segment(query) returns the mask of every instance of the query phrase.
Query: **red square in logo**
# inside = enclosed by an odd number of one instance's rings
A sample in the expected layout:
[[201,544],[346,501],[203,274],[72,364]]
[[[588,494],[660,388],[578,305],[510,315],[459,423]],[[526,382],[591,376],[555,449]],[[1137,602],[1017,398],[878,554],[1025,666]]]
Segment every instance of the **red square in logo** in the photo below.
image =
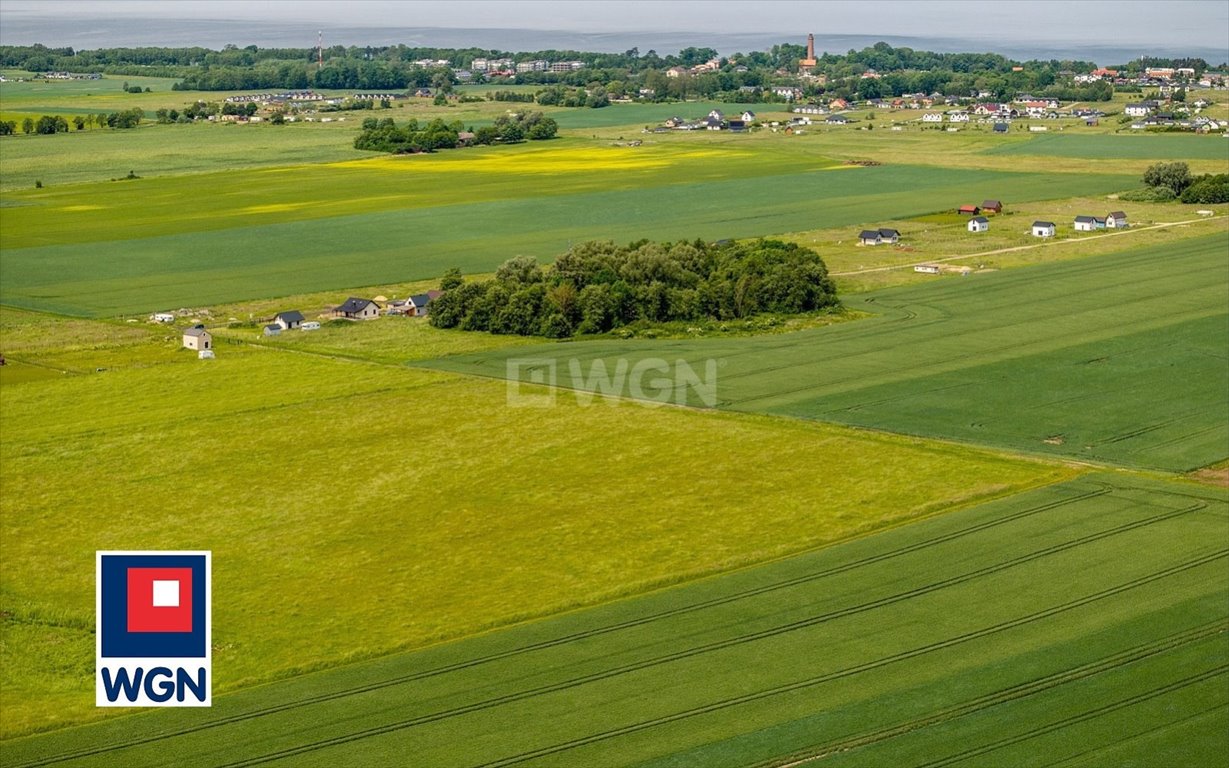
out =
[[129,568],[127,572],[127,632],[192,632],[192,568]]

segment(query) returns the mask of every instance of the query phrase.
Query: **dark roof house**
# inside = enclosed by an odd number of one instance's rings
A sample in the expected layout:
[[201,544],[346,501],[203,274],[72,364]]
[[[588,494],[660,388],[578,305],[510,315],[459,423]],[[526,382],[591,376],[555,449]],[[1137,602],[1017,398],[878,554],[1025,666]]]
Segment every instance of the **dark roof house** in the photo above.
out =
[[374,301],[363,298],[352,297],[332,311],[335,317],[354,319],[367,319],[378,317],[380,307]]

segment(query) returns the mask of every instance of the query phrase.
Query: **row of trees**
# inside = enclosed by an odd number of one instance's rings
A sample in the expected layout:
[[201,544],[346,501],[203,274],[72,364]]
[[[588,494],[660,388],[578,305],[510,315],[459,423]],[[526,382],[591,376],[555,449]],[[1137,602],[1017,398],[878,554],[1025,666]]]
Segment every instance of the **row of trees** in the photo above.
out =
[[[515,83],[605,87],[612,96],[649,87],[661,98],[707,97],[748,100],[745,89],[792,83],[805,48],[794,44],[778,44],[769,49],[722,58],[719,70],[692,77],[665,77],[665,71],[672,66],[689,67],[718,58],[715,49],[691,47],[665,57],[633,48],[621,54],[555,50],[516,53],[487,49],[333,46],[324,51],[325,67],[317,68],[315,48],[274,49],[225,47],[221,52],[200,48],[127,48],[74,51],[70,48],[50,49],[43,46],[0,46],[0,65],[33,70],[102,71],[113,74],[140,74],[181,78],[177,88],[207,90],[293,89],[318,88],[393,90],[440,85],[441,78],[455,84],[453,68],[469,67],[475,58],[585,62],[584,69],[567,72],[528,72],[515,75]],[[965,95],[973,91],[988,91],[1001,99],[1022,91],[1065,99],[1101,100],[1105,85],[1085,91],[1060,78],[1060,72],[1089,72],[1097,66],[1091,61],[1015,61],[997,54],[941,53],[893,47],[882,42],[861,50],[820,56],[816,70],[828,78],[827,94],[844,97],[876,98],[918,92]],[[1199,73],[1208,67],[1202,59],[1143,59],[1123,66],[1131,74],[1146,65],[1192,66]],[[421,60],[448,62],[446,66],[425,69],[414,62]],[[859,78],[871,68],[883,78]]]
[[[143,111],[137,108],[106,114],[101,113],[71,117],[72,124],[79,132],[93,126],[124,129],[136,127],[144,117]],[[70,123],[68,118],[58,115],[43,115],[38,118],[26,117],[21,124],[21,132],[25,134],[36,134],[51,135],[62,132],[68,132]],[[15,135],[18,131],[18,124],[14,121],[0,121],[0,135]]]
[[[362,131],[353,144],[356,149],[402,154],[426,152],[457,147],[460,143],[460,133],[466,129],[461,121],[446,122],[438,118],[423,126],[413,119],[399,127],[392,118],[378,119],[373,117],[363,120]],[[525,140],[544,140],[554,138],[559,130],[556,121],[537,112],[527,114],[501,115],[492,126],[483,126],[470,131],[473,135],[471,144],[518,143]]]
[[793,314],[839,308],[835,287],[820,256],[804,246],[772,240],[714,245],[700,241],[663,243],[642,241],[623,246],[597,241],[578,244],[545,269],[530,257],[517,257],[503,263],[492,280],[465,283],[454,270],[440,285],[444,293],[432,302],[430,321],[436,327],[555,338],[602,333],[634,323],[746,318],[761,313]]

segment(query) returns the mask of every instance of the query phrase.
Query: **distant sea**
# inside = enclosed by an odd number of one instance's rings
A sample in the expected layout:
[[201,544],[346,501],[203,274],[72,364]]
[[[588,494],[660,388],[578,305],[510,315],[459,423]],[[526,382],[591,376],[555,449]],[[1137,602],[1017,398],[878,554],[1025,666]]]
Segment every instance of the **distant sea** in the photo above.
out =
[[[315,47],[318,32],[323,32],[325,45],[380,46],[402,44],[412,47],[497,49],[507,51],[569,50],[619,53],[636,47],[642,54],[652,50],[663,56],[691,46],[714,48],[722,55],[768,49],[780,43],[805,44],[806,31],[771,33],[626,32],[581,32],[515,29],[320,26],[305,22],[278,23],[257,21],[145,18],[129,16],[81,16],[67,19],[11,10],[0,15],[0,45],[25,45],[41,43],[51,47],[70,46],[79,50],[113,47],[174,47],[199,46],[216,49],[226,45],[306,48]],[[882,41],[893,46],[940,52],[994,52],[1016,60],[1047,59],[1092,61],[1100,65],[1121,64],[1144,55],[1202,57],[1215,67],[1229,58],[1229,52],[1218,48],[1063,41],[1028,41],[1014,35],[993,40],[960,38],[857,35],[827,35],[816,33],[816,47],[819,52],[843,53]]]

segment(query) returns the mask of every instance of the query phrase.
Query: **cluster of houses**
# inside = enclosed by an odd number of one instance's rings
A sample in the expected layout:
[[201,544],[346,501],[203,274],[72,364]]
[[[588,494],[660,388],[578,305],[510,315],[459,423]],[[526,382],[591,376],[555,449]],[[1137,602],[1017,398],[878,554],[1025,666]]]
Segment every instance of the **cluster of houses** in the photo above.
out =
[[[432,290],[425,293],[413,295],[401,300],[393,300],[383,308],[376,300],[356,297],[351,297],[341,304],[328,310],[328,316],[335,319],[366,320],[378,318],[381,314],[420,317],[428,315],[430,303],[442,293],[437,290]],[[302,312],[295,310],[278,312],[269,324],[263,325],[262,332],[265,337],[278,336],[285,331],[312,331],[320,329],[321,322],[306,320]],[[182,332],[182,347],[195,351],[201,359],[214,359],[213,337],[204,325],[198,323]],[[172,322],[175,318],[175,314],[159,312],[151,316],[157,322]]]
[[689,120],[676,116],[667,119],[662,126],[655,127],[654,132],[709,130],[713,131],[728,130],[735,132],[747,131],[756,119],[755,113],[749,110],[744,110],[741,114],[727,118],[719,109],[714,109],[702,118]]
[[[1127,215],[1121,211],[1109,212],[1105,217],[1081,215],[1074,217],[1073,228],[1077,231],[1092,231],[1109,228],[1118,229],[1124,229],[1128,227]],[[1056,225],[1049,221],[1033,221],[1031,232],[1034,237],[1048,238],[1056,236]]]

